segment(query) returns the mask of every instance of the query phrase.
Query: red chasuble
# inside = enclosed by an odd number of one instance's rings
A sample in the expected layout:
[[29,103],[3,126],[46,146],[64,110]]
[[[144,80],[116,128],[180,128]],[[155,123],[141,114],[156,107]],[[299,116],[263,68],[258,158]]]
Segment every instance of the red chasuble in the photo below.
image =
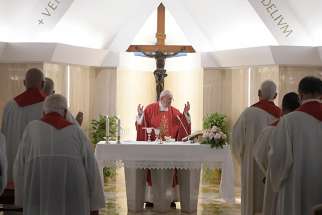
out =
[[320,121],[322,121],[322,104],[320,102],[316,101],[313,101],[305,103],[298,108],[297,111],[300,111],[308,114]]
[[46,123],[51,125],[57,129],[62,129],[73,124],[74,123],[72,123],[68,121],[63,117],[59,114],[55,112],[53,112],[45,114],[41,120],[42,121]]
[[27,89],[26,91],[19,95],[14,98],[14,99],[19,106],[22,107],[23,107],[31,105],[42,102],[45,100],[46,95],[40,89],[34,88],[29,88],[31,89]]
[[[180,140],[185,137],[191,134],[191,124],[187,120],[185,116],[172,106],[168,108],[168,111],[160,111],[160,106],[158,102],[149,105],[145,108],[143,121],[141,125],[136,124],[137,134],[137,141],[147,141],[148,139],[146,132],[143,128],[145,127],[162,128],[163,132],[163,136],[170,136],[176,140]],[[152,186],[151,174],[148,170],[147,177],[148,186]],[[177,185],[177,179],[176,174],[173,179],[173,186]],[[151,137],[151,140],[155,140],[156,138],[153,130]]]
[[[140,125],[136,124],[137,134],[137,141],[147,141],[147,134],[143,128],[146,127],[160,128],[163,137],[166,136],[170,136],[178,141],[192,133],[191,132],[191,124],[189,124],[185,116],[172,106],[168,108],[168,111],[160,111],[160,107],[158,102],[149,105],[145,108],[144,112],[144,116],[143,123]],[[152,131],[151,140],[155,140],[155,135]]]
[[253,105],[251,106],[254,107],[255,107],[263,110],[275,117],[278,118],[280,118],[282,114],[282,112],[280,108],[273,103],[275,102],[264,100],[260,100],[260,101]]

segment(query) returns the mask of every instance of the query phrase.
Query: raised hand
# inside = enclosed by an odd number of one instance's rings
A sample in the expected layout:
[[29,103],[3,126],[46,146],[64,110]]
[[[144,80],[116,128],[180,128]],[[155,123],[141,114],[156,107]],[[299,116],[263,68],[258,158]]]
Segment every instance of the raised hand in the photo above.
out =
[[144,110],[144,106],[140,104],[139,104],[137,108],[138,116],[141,117],[144,111],[142,110]]
[[189,113],[190,109],[190,104],[191,103],[187,102],[184,107],[184,111],[182,112],[186,113]]
[[83,112],[78,112],[75,118],[76,120],[79,124],[81,127],[83,120]]

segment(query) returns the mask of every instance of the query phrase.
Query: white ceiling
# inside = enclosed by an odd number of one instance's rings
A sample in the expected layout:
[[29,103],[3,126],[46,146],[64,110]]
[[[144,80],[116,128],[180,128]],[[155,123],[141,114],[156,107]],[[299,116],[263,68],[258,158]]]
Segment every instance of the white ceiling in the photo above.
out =
[[[157,7],[161,1],[155,0],[61,0],[0,0],[0,41],[7,42],[55,42],[92,48],[109,49],[120,51],[138,38],[137,33],[142,31],[142,26],[151,31],[151,38],[146,39],[147,44],[152,42],[156,27],[151,28],[152,18],[148,18],[154,16]],[[269,25],[264,23],[258,11],[246,0],[162,0],[171,16],[167,24],[171,26],[174,21],[180,30],[167,32],[168,39],[177,37],[174,35],[180,35],[181,41],[190,42],[199,51],[211,51],[271,45],[286,45],[278,43],[276,38],[272,34]],[[322,2],[318,0],[271,0],[274,4],[282,3],[302,25],[312,39],[312,46],[322,45],[322,12]],[[45,25],[38,25],[37,20],[45,10],[49,1],[57,7],[50,19]]]
[[[166,6],[166,24],[167,44],[181,44],[192,45],[199,52],[212,52],[257,47],[282,46],[288,45],[297,46],[322,46],[322,0],[317,0],[182,0],[61,0],[0,0],[0,42],[10,43],[25,42],[65,44],[73,46],[77,46],[104,51],[109,56],[115,56],[125,51],[129,44],[153,44],[156,30],[156,11],[161,1]],[[262,1],[270,2],[270,4],[275,4],[279,11],[291,25],[296,23],[298,37],[288,44],[287,39],[281,40],[276,33],[276,27],[270,18],[266,8],[261,5]],[[43,18],[46,24],[38,24],[38,20]],[[51,9],[48,4],[55,6],[55,10]],[[49,11],[50,16],[43,15]]]

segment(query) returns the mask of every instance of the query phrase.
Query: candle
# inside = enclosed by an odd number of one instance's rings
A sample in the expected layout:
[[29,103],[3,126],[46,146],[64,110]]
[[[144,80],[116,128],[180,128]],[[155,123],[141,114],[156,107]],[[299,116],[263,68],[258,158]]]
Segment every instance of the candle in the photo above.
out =
[[109,143],[109,117],[110,116],[106,115],[106,143]]

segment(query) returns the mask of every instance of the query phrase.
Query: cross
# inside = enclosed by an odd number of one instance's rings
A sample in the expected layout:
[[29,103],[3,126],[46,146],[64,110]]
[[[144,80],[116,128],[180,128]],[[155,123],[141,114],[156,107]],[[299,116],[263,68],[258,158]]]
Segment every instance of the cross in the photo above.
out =
[[39,19],[38,22],[38,24],[44,24],[44,20],[43,19]]
[[165,45],[166,34],[165,33],[165,8],[162,3],[158,6],[157,17],[157,30],[156,37],[157,41],[155,45],[130,45],[127,50],[127,52],[139,52],[143,53],[145,57],[155,58],[156,62],[156,69],[154,73],[156,84],[157,99],[159,99],[159,94],[163,91],[164,87],[164,78],[167,76],[166,71],[164,68],[165,64],[165,58],[173,57],[180,53],[191,53],[196,52],[192,46],[182,45]]

